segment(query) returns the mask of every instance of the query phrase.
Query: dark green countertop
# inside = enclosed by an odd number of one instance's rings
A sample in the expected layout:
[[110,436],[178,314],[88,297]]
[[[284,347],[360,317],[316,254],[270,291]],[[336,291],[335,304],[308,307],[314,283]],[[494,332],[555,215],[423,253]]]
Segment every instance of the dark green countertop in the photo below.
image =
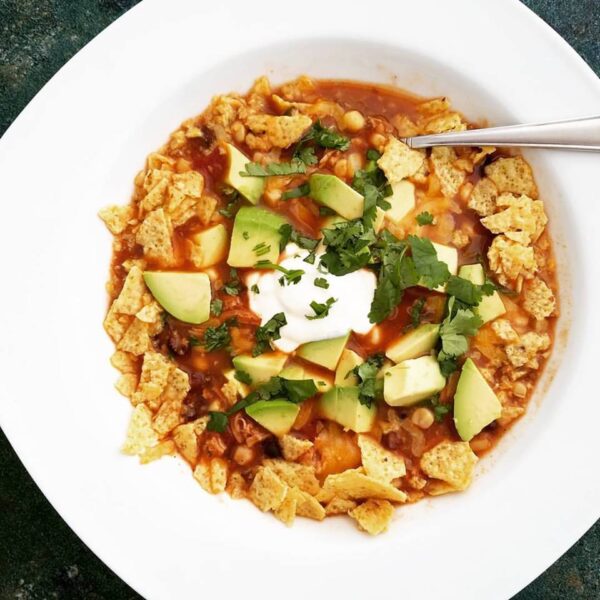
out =
[[[73,533],[49,504],[26,472],[4,436],[0,432],[0,600],[84,599],[89,600],[131,600],[141,598],[101,563]],[[131,0],[0,0],[0,135],[46,81],[74,54],[100,31],[138,2]],[[600,598],[600,521],[584,537],[542,575],[514,598],[517,600],[590,600]],[[526,4],[554,27],[577,50],[596,72],[600,74],[600,0],[524,0]]]

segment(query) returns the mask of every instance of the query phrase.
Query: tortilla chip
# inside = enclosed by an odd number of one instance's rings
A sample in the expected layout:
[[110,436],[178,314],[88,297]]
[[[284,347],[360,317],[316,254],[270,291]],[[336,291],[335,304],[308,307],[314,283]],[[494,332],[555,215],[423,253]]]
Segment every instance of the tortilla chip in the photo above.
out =
[[358,444],[361,450],[362,463],[367,475],[372,478],[385,483],[389,483],[395,478],[402,477],[406,474],[406,470],[403,458],[385,449],[371,437],[363,434],[358,434]]
[[159,208],[148,214],[142,223],[136,234],[136,242],[144,247],[144,255],[148,258],[156,260],[166,265],[172,264],[174,258],[174,254],[171,236],[172,234],[170,221],[166,216],[163,209]]
[[533,248],[519,243],[509,239],[503,235],[498,235],[493,240],[491,245],[488,250],[488,257],[490,268],[496,275],[499,282],[503,285],[508,285],[520,276],[530,280],[537,270],[537,264]]
[[296,510],[296,515],[303,517],[321,521],[326,517],[325,510],[321,505],[318,500],[311,495],[295,487],[289,490],[288,494],[295,498],[297,503]]
[[450,104],[447,98],[443,97],[439,97],[421,103],[416,106],[416,109],[418,113],[425,116],[429,116],[441,113],[447,112],[450,108]]
[[482,224],[493,233],[497,234],[502,233],[512,240],[528,246],[538,239],[547,223],[548,219],[544,211],[543,201],[535,201],[524,195],[517,197],[510,194],[503,194],[498,197],[496,202],[498,207],[507,207],[506,209],[481,219]]
[[198,463],[195,468],[193,472],[193,476],[198,482],[204,490],[210,493],[213,493],[211,485],[211,480],[210,465],[203,463]]
[[285,498],[288,491],[288,487],[270,467],[260,467],[257,472],[251,485],[249,491],[249,499],[263,512],[276,509],[281,505]]
[[333,492],[333,494],[342,498],[353,499],[362,499],[373,498],[390,500],[396,502],[405,502],[407,498],[406,494],[393,486],[374,479],[363,473],[361,469],[350,469],[338,474],[333,474],[328,476],[325,481],[324,486],[325,491]]
[[315,470],[313,466],[304,465],[279,459],[266,459],[263,464],[269,468],[290,487],[297,487],[302,490],[313,496],[319,492],[320,486],[315,474]]
[[280,440],[281,447],[284,458],[288,461],[295,461],[308,451],[309,449],[313,447],[313,443],[309,440],[301,439],[289,434],[285,434]]
[[455,493],[459,490],[448,483],[444,481],[437,480],[433,480],[428,482],[426,492],[431,496],[437,496],[444,495],[450,493]]
[[151,346],[151,342],[149,334],[149,325],[137,319],[133,319],[133,320],[120,340],[117,345],[118,350],[125,351],[137,356],[144,354]]
[[129,205],[121,206],[111,205],[99,211],[98,215],[102,219],[109,230],[114,235],[121,234],[127,227],[129,223],[133,218],[133,208]]
[[535,278],[525,286],[524,293],[523,308],[536,319],[540,320],[550,316],[554,313],[556,307],[556,303],[554,295],[550,287],[542,279]]
[[535,332],[528,332],[520,337],[518,342],[505,347],[508,360],[513,366],[518,367],[527,366],[534,369],[539,368],[539,362],[537,358],[538,353],[545,351],[550,347],[550,337],[546,334],[539,334]]
[[158,443],[158,437],[152,427],[152,413],[148,407],[143,404],[139,404],[132,412],[127,431],[125,443],[122,447],[122,452],[129,455],[141,455],[145,450],[154,446]]
[[137,375],[132,373],[133,374],[122,374],[115,385],[115,387],[124,397],[131,398],[134,393],[137,386]]
[[377,162],[378,166],[383,170],[390,184],[394,184],[414,175],[419,171],[424,161],[424,156],[421,152],[411,149],[405,144],[394,137],[390,137],[383,153]]
[[330,516],[342,514],[346,514],[357,506],[356,502],[352,500],[338,497],[334,496],[327,504],[325,508],[325,512],[327,516]]
[[466,130],[467,126],[462,120],[460,114],[451,112],[441,115],[439,115],[431,119],[425,124],[424,133],[431,134],[453,131],[462,131]]
[[251,148],[268,150],[272,147],[281,148],[286,148],[300,139],[304,133],[312,124],[312,120],[308,117],[300,114],[289,116],[277,116],[262,114],[260,115],[252,115],[247,118],[246,124],[249,129],[254,135],[247,136],[246,142]]
[[136,318],[145,323],[147,323],[150,325],[154,325],[161,322],[162,318],[163,310],[159,304],[155,301],[151,301],[150,303],[142,307],[136,314]]
[[438,444],[433,448],[422,455],[420,462],[420,466],[424,473],[430,477],[444,481],[453,487],[458,490],[464,490],[470,485],[472,478],[474,467],[478,460],[477,456],[473,452],[467,442],[450,442],[446,441]]
[[229,495],[234,499],[241,499],[246,497],[247,493],[247,486],[244,478],[239,471],[234,471],[229,476],[226,489]]
[[221,458],[212,458],[210,465],[210,478],[212,491],[216,494],[224,492],[227,484],[228,469],[228,465],[227,461]]
[[348,512],[349,516],[355,519],[360,529],[372,535],[377,535],[386,531],[394,513],[394,508],[392,504],[385,500],[370,499]]
[[457,158],[456,152],[451,147],[433,147],[431,154],[431,161],[435,173],[438,177],[443,195],[448,198],[453,198],[458,192],[465,180],[466,175],[465,172],[457,168],[453,164]]
[[496,206],[496,199],[498,195],[498,191],[495,184],[491,179],[484,177],[477,182],[473,188],[467,205],[481,216],[485,217],[494,213]]
[[130,326],[133,320],[129,315],[124,315],[120,314],[114,310],[113,306],[111,306],[103,323],[104,329],[114,342],[117,343],[122,339],[125,333]]
[[146,464],[159,459],[166,455],[171,455],[175,454],[176,450],[174,442],[171,440],[166,440],[161,442],[157,445],[151,448],[146,449],[140,456],[140,464]]
[[485,167],[485,172],[488,177],[494,181],[500,193],[508,192],[521,195],[522,194],[526,195],[534,199],[538,198],[538,191],[536,186],[531,168],[521,156],[507,158],[500,158]]
[[178,368],[174,368],[170,374],[168,383],[161,397],[162,401],[153,422],[153,427],[161,437],[165,435],[181,423],[181,413],[183,402],[190,388],[189,378],[188,374]]
[[517,333],[512,326],[509,320],[505,319],[496,319],[491,323],[491,327],[495,334],[503,341],[512,342],[516,341],[520,338]]
[[155,152],[150,154],[147,158],[147,165],[149,169],[162,169],[166,167],[168,169],[175,164],[175,160],[168,156],[162,154],[158,152]]
[[173,431],[173,439],[178,451],[189,463],[193,465],[197,462],[199,454],[198,441],[198,437],[195,431],[195,421],[177,426]]
[[137,360],[135,356],[125,352],[116,350],[110,359],[111,365],[122,373],[125,374],[138,373]]
[[149,351],[144,354],[139,384],[135,394],[131,401],[135,404],[143,402],[148,403],[151,408],[158,409],[161,402],[155,402],[162,394],[166,387],[174,365],[159,352]]
[[143,277],[142,271],[137,267],[133,267],[129,272],[124,282],[123,287],[119,295],[113,303],[113,307],[116,312],[123,314],[134,315],[143,308],[143,297],[147,289]]
[[288,492],[288,493],[283,501],[274,511],[274,516],[288,526],[288,527],[292,525],[295,519],[298,504],[298,500],[297,496]]
[[154,182],[156,182],[147,193],[140,203],[140,209],[141,213],[148,213],[164,205],[167,190],[168,190],[172,174],[168,171],[160,170],[152,170],[147,176],[144,182],[144,187],[150,186]]
[[189,171],[182,173],[173,175],[173,187],[177,189],[187,196],[190,196],[194,198],[200,198],[204,188],[204,178],[199,172],[193,171]]

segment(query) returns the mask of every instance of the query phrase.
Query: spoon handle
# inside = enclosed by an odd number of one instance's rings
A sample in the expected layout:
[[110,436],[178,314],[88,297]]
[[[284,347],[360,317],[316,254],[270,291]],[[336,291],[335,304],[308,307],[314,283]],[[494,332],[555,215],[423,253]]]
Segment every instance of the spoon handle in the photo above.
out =
[[507,146],[536,147],[588,151],[600,151],[600,116],[585,117],[561,121],[544,123],[506,126],[418,136],[403,139],[403,141],[412,148],[425,148],[435,146],[493,146],[498,147]]

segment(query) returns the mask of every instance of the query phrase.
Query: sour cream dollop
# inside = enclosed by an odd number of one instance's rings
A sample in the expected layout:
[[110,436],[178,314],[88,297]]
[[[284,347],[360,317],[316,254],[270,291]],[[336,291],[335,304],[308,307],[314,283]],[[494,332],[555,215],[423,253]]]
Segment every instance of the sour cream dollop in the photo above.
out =
[[[318,257],[313,265],[302,261],[309,254],[291,243],[285,250],[284,257],[279,264],[287,270],[300,269],[305,271],[298,283],[281,285],[282,272],[274,270],[250,273],[247,277],[246,282],[248,289],[250,309],[260,317],[263,325],[274,315],[283,311],[288,324],[280,329],[281,338],[273,342],[276,348],[287,353],[294,351],[300,345],[307,342],[333,338],[343,336],[350,330],[360,334],[367,334],[374,325],[367,319],[376,286],[376,278],[373,272],[363,269],[341,276],[336,276],[318,271]],[[310,305],[312,301],[326,305],[328,298],[335,298],[336,302],[330,307],[328,315],[322,318],[310,320],[307,316],[315,316],[315,312]],[[325,279],[329,285],[327,290],[314,284],[316,278]],[[252,286],[257,286],[259,293],[252,291]]]

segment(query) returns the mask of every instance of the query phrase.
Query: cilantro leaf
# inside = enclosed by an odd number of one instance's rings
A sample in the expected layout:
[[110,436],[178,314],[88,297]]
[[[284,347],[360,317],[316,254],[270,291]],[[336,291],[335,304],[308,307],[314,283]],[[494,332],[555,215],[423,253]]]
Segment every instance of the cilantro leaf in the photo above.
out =
[[287,324],[287,321],[284,312],[276,313],[276,314],[263,325],[257,328],[255,334],[256,344],[253,350],[253,356],[258,356],[271,348],[271,342],[281,338],[280,329]]
[[207,430],[221,433],[225,431],[227,427],[228,423],[228,416],[226,413],[218,411],[209,411],[209,420],[207,424]]
[[250,289],[253,293],[258,294],[260,294],[260,290],[257,284],[253,284]]
[[[299,143],[301,149],[307,142],[312,141],[317,145],[323,148],[335,149],[342,151],[346,151],[350,145],[350,140],[346,137],[336,131],[332,128],[324,127],[318,119],[301,139]],[[296,150],[294,154],[296,156],[303,150]]]
[[295,153],[294,151],[294,156],[308,166],[315,165],[318,161],[314,147],[300,147]]
[[248,162],[245,166],[245,171],[240,171],[240,175],[244,177],[261,177],[280,176],[306,173],[306,164],[301,160],[297,158],[292,158],[291,162],[279,163],[270,163],[264,166],[255,162]]
[[295,198],[303,197],[308,196],[310,190],[309,185],[306,183],[299,186],[283,192],[282,197],[283,200],[287,200]]
[[230,345],[231,341],[231,337],[229,331],[228,322],[225,322],[216,327],[210,327],[206,328],[203,338],[203,344],[208,352],[224,348]]
[[236,269],[232,268],[230,272],[231,279],[223,285],[223,289],[226,294],[233,296],[239,295],[242,290],[243,285],[239,279],[238,274]]
[[376,217],[377,207],[386,210],[392,205],[384,199],[392,194],[391,188],[384,173],[378,166],[376,162],[380,156],[376,151],[368,150],[367,155],[368,161],[365,168],[356,172],[353,178],[352,187],[364,197],[363,223],[367,228],[372,227]]
[[433,215],[427,211],[424,211],[417,215],[416,218],[417,223],[422,226],[425,225],[429,225],[433,223],[434,219]]
[[241,369],[236,369],[234,373],[234,375],[235,379],[245,384],[249,385],[252,383],[252,379],[249,373]]
[[280,285],[291,284],[297,284],[305,273],[305,271],[301,269],[287,269],[284,267],[266,260],[259,261],[254,265],[256,269],[274,269],[284,274],[279,280]]
[[328,289],[329,287],[329,282],[324,278],[318,277],[316,278],[315,278],[313,284],[317,287],[324,289]]
[[384,360],[384,355],[380,353],[368,357],[366,361],[355,367],[352,371],[359,380],[359,402],[370,407],[372,402],[381,397],[383,390],[383,378],[376,378],[383,364]]
[[217,298],[211,302],[210,308],[211,312],[214,316],[220,316],[222,312],[223,308],[223,302],[222,300]]
[[468,280],[457,276],[451,276],[448,281],[446,290],[448,294],[455,297],[461,302],[470,306],[475,306],[480,303],[484,295],[488,296],[493,294],[496,288],[493,283],[488,281],[482,285],[478,285],[474,284]]
[[370,260],[369,244],[375,240],[373,231],[366,231],[363,223],[359,220],[337,223],[332,228],[323,230],[324,240],[326,251],[320,258],[320,264],[324,266],[329,273],[340,276],[357,270],[365,266]]
[[280,249],[282,252],[289,242],[297,244],[300,248],[314,251],[320,242],[320,239],[315,239],[300,233],[289,224],[285,223],[280,227],[278,231],[280,235]]
[[288,400],[296,404],[300,403],[316,394],[318,390],[317,389],[314,380],[310,379],[300,380],[288,380],[284,378],[280,378],[282,383],[283,389]]
[[480,317],[469,308],[465,309],[461,308],[454,310],[455,297],[451,297],[448,303],[448,314],[442,323],[440,329],[440,336],[442,344],[442,350],[438,356],[438,361],[442,362],[448,359],[457,357],[465,353],[468,349],[468,342],[466,336],[470,336],[474,335],[483,323]]
[[330,307],[338,300],[330,296],[330,298],[326,300],[326,303],[318,303],[315,301],[310,302],[310,306],[315,313],[315,315],[304,315],[309,320],[321,319],[327,317],[329,314]]
[[409,234],[408,239],[411,249],[412,257],[416,270],[420,277],[420,283],[430,289],[434,289],[439,286],[444,284],[448,281],[450,274],[446,263],[438,259],[436,250],[432,243],[429,239],[417,237]]
[[434,415],[435,421],[439,423],[443,421],[445,417],[451,410],[451,405],[447,403],[441,403],[439,399],[439,394],[435,394],[437,395],[432,396],[429,401],[431,404]]
[[411,324],[412,328],[416,328],[420,325],[423,309],[426,301],[426,297],[421,297],[414,302],[409,311],[409,313],[411,320]]

